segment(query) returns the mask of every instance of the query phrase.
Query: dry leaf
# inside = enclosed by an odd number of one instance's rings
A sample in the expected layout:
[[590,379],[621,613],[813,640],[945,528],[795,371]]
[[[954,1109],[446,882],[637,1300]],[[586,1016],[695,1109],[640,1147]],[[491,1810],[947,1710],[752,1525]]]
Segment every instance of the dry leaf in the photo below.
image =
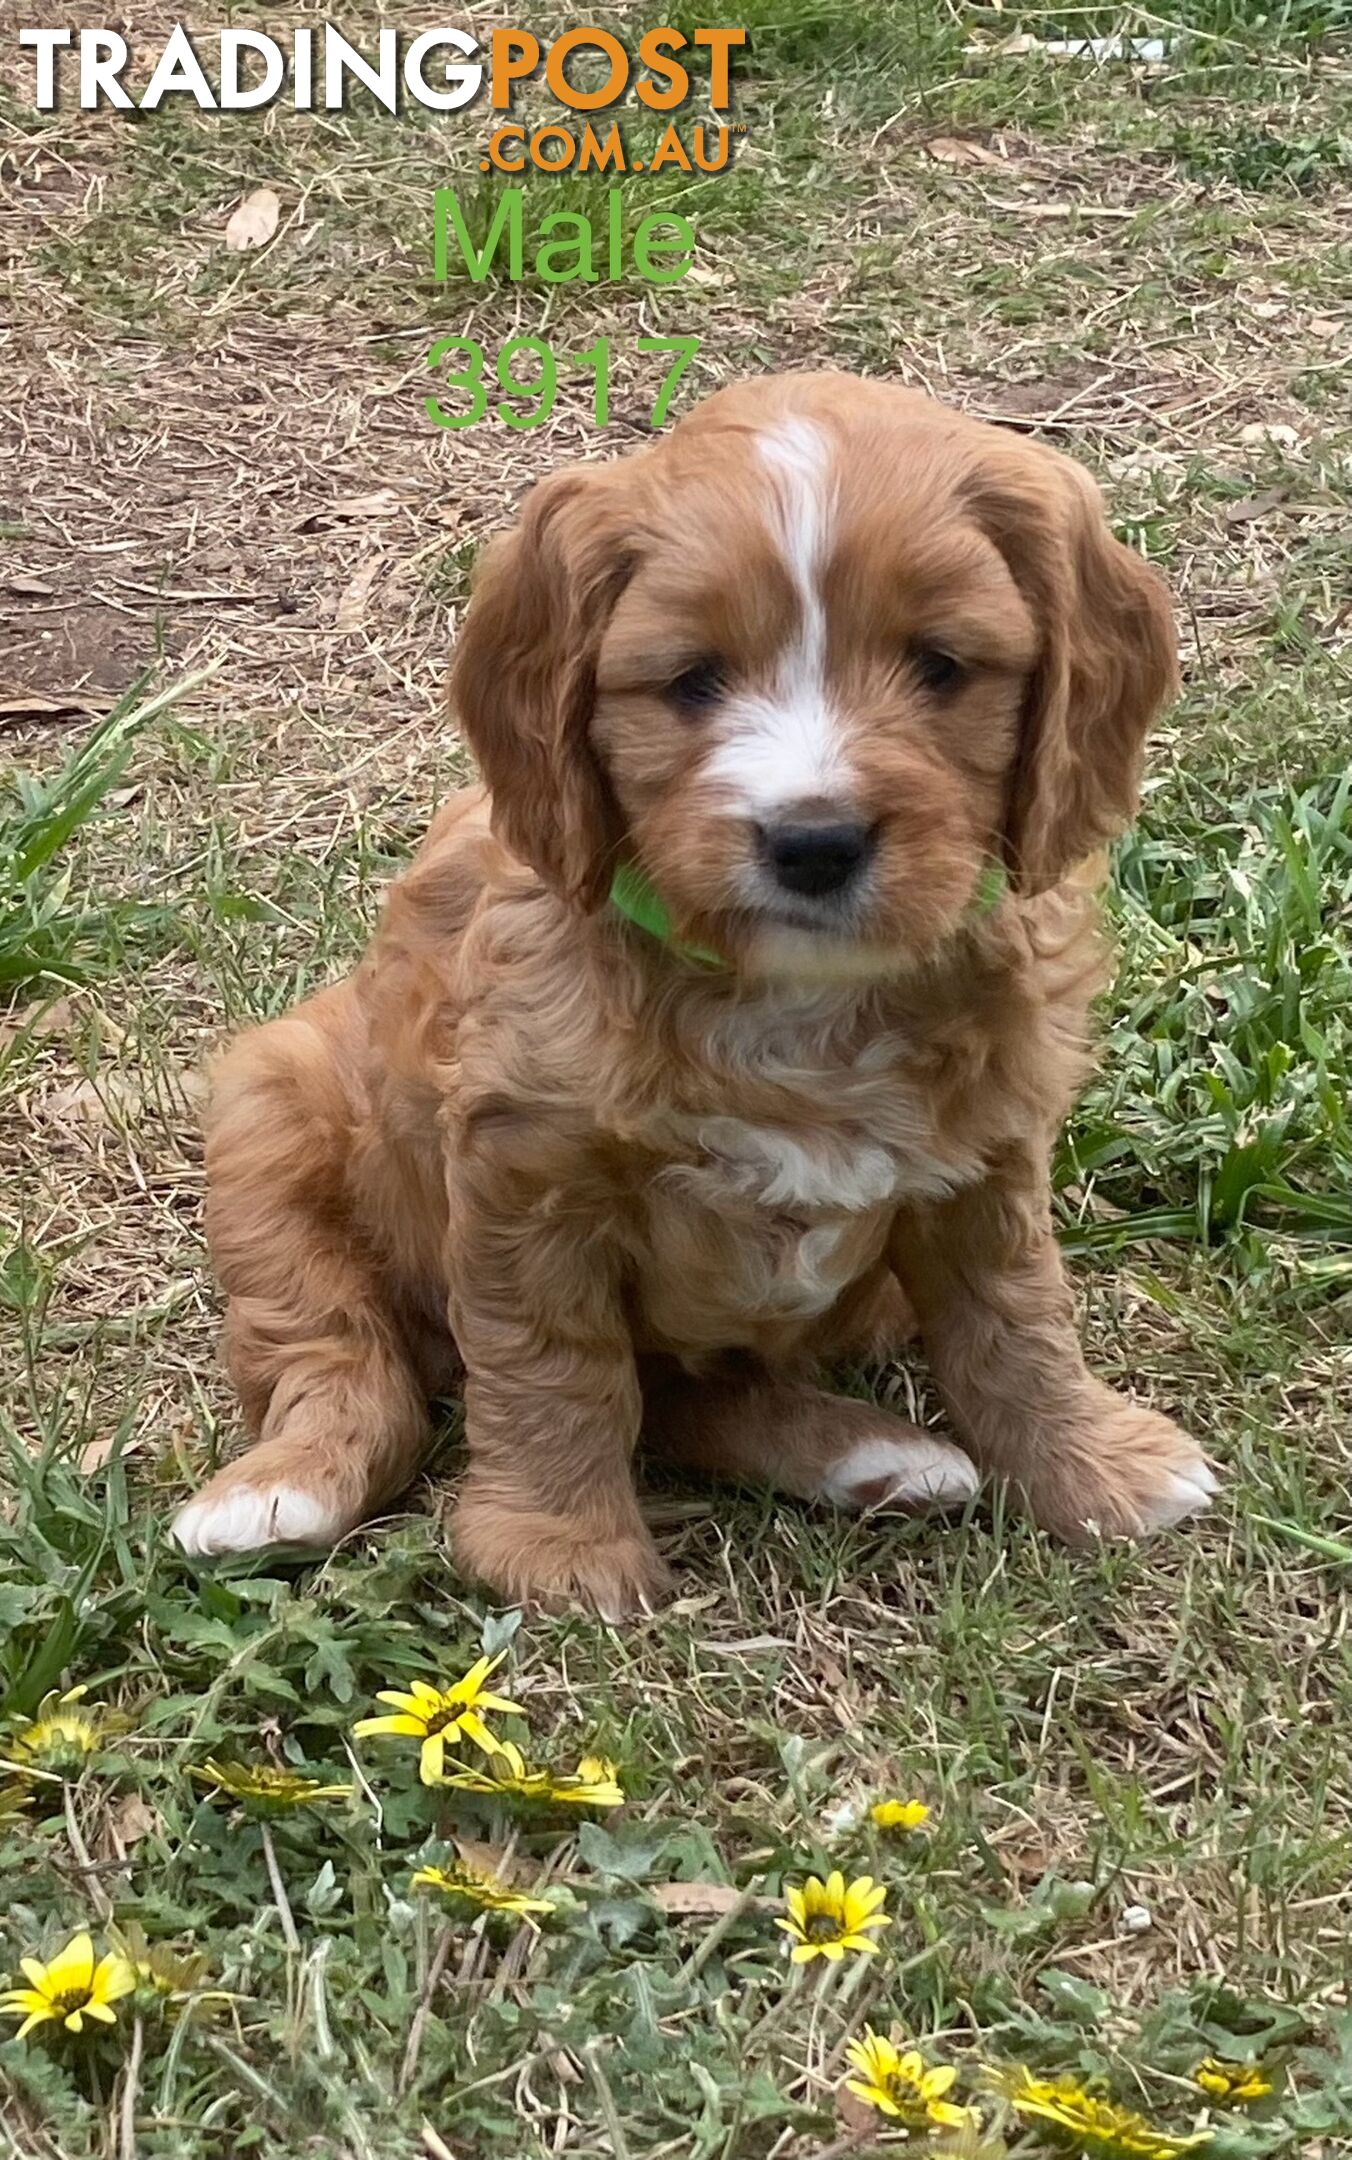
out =
[[996,1855],[1001,1866],[1017,1881],[1036,1881],[1043,1878],[1053,1862],[1047,1847],[1041,1844],[1020,1847],[999,1847]]
[[58,1118],[78,1118],[91,1123],[108,1123],[111,1106],[106,1091],[87,1078],[66,1085],[53,1091],[47,1096],[44,1107],[49,1115]]
[[160,1819],[155,1809],[138,1793],[129,1792],[115,1809],[110,1819],[110,1828],[119,1845],[125,1849],[137,1844],[158,1828]]
[[1244,426],[1240,431],[1239,440],[1246,445],[1268,445],[1284,448],[1292,448],[1300,443],[1299,431],[1288,423],[1274,422],[1255,422]]
[[162,1079],[149,1091],[136,1079],[111,1071],[97,1081],[86,1077],[53,1090],[45,1097],[42,1108],[48,1116],[102,1125],[133,1122],[148,1115],[162,1118],[176,1111],[194,1111],[204,1100],[208,1089],[204,1074],[195,1070],[165,1068]]
[[373,555],[357,570],[338,600],[334,626],[339,633],[350,633],[361,626],[371,588],[381,566],[381,558]]
[[[81,1450],[77,1460],[81,1473],[88,1474],[100,1469],[112,1456],[116,1447],[115,1436],[105,1436],[91,1441]],[[144,1436],[128,1438],[120,1451],[123,1458],[135,1452]]]
[[1225,522],[1231,526],[1253,521],[1262,517],[1285,504],[1289,498],[1289,489],[1282,487],[1276,487],[1260,494],[1233,502],[1227,506],[1223,514]]
[[390,514],[401,507],[402,499],[394,489],[384,488],[366,494],[337,498],[330,507],[331,515],[347,519]]
[[43,1009],[28,1023],[26,1031],[32,1039],[43,1039],[69,1032],[74,1024],[76,1009],[75,1003],[69,995],[58,996],[50,1005]]
[[[737,1639],[707,1639],[703,1647],[713,1654],[738,1657],[768,1653],[775,1650],[792,1648],[793,1644],[790,1638],[767,1634]],[[692,1600],[684,1602],[692,1604],[696,1602]],[[668,1612],[676,1607],[667,1607]]]
[[668,1883],[647,1887],[647,1894],[662,1911],[672,1918],[720,1916],[736,1909],[746,1901],[746,1894],[734,1886],[710,1881]]
[[252,191],[234,210],[225,227],[225,245],[231,251],[242,252],[265,244],[276,233],[281,211],[280,199],[272,189],[264,187]]
[[965,138],[936,137],[926,145],[929,156],[939,162],[952,165],[999,165],[1005,162],[1000,153],[980,142]]
[[312,531],[336,522],[355,521],[392,515],[402,507],[403,499],[394,489],[384,488],[368,493],[337,498],[308,513],[300,522],[297,529],[301,531]]
[[873,2143],[880,2126],[879,2117],[869,2104],[850,2092],[846,2083],[841,2082],[836,2094],[836,2107],[839,2120],[844,2130],[850,2134],[852,2141]]
[[32,576],[17,574],[4,578],[5,589],[11,593],[21,597],[48,598],[53,596],[55,588],[43,580]]
[[516,1879],[516,1869],[506,1848],[498,1847],[485,1842],[468,1839],[454,1839],[456,1853],[466,1865],[477,1872],[496,1878],[506,1885],[512,1885]]
[[77,693],[45,692],[16,681],[0,679],[0,721],[7,719],[42,718],[91,710],[91,701]]

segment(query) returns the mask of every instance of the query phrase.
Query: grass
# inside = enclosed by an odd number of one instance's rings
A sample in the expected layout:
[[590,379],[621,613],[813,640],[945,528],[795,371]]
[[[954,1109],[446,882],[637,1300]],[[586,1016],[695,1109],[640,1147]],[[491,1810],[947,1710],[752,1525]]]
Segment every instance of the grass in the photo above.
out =
[[[697,186],[700,280],[666,294],[429,284],[432,188],[482,189],[476,124],[345,115],[26,115],[19,73],[0,92],[17,341],[0,348],[0,394],[19,451],[6,500],[0,790],[0,1148],[0,1719],[7,1751],[49,1691],[82,1684],[129,1720],[76,1775],[0,1818],[0,1975],[91,1923],[200,1953],[223,2002],[183,2016],[129,2003],[95,2045],[0,2040],[0,2147],[30,2160],[203,2160],[269,2150],[320,2160],[798,2160],[870,2149],[840,2089],[846,2040],[866,2022],[916,2035],[986,2110],[985,2155],[1048,2149],[984,2093],[979,2065],[1001,2059],[1086,2078],[1175,2130],[1201,2119],[1191,2072],[1204,2054],[1272,2061],[1277,2092],[1252,2113],[1212,2113],[1214,2160],[1341,2156],[1352,2142],[1349,1401],[1352,794],[1345,777],[1348,646],[1344,558],[1352,463],[1345,394],[1352,24],[1340,3],[1065,8],[749,0],[738,172]],[[169,1548],[163,1524],[234,1436],[201,1240],[196,1067],[214,1040],[351,965],[389,877],[464,767],[439,701],[472,553],[538,471],[640,440],[649,389],[633,339],[695,329],[704,341],[677,402],[762,366],[835,364],[891,374],[1072,450],[1102,477],[1121,531],[1165,568],[1178,598],[1187,690],[1156,741],[1140,827],[1118,852],[1111,907],[1121,966],[1103,1008],[1104,1060],[1062,1144],[1058,1204],[1096,1366],[1186,1419],[1230,1473],[1214,1517],[1146,1548],[1072,1557],[989,1505],[951,1526],[844,1522],[771,1500],[659,1486],[648,1505],[683,1592],[671,1610],[619,1636],[584,1618],[516,1625],[455,1578],[441,1522],[459,1424],[406,1511],[319,1565],[299,1554],[199,1571]],[[425,1792],[399,1746],[351,1736],[380,1686],[463,1669],[486,1649],[528,1717],[501,1726],[556,1767],[610,1754],[630,1796],[622,1812],[516,1828],[513,1863],[560,1906],[545,1928],[454,1926],[409,1883],[452,1833],[503,1854],[515,1828],[490,1805]],[[539,432],[436,435],[422,416],[427,346],[445,331],[614,341],[612,425],[598,437],[577,381]],[[835,1976],[786,1968],[773,1922],[784,1886],[835,1864],[888,1883],[886,1948]],[[263,1824],[211,1799],[187,1773],[211,1754],[308,1768],[355,1791]],[[1059,60],[1035,40],[1084,35],[1176,36],[1159,67]],[[279,239],[241,259],[220,244],[233,202],[263,183],[283,198]],[[938,1415],[918,1367],[849,1377],[926,1418]],[[866,1814],[882,1792],[928,1801],[925,1830],[887,1842]],[[176,16],[137,16],[147,50]]]
[[17,997],[52,984],[84,985],[100,962],[106,963],[114,938],[145,914],[133,905],[108,906],[88,896],[72,897],[70,876],[61,859],[66,845],[100,809],[129,765],[141,729],[196,685],[192,679],[149,698],[138,695],[140,684],[123,696],[49,778],[37,779],[20,770],[13,777],[11,802],[0,807],[0,987]]
[[1272,791],[1226,803],[1205,786],[1167,832],[1142,831],[1124,844],[1117,864],[1123,968],[1100,1076],[1086,1095],[1068,1140],[1067,1172],[1084,1215],[1070,1235],[1074,1244],[1108,1250],[1127,1240],[1174,1238],[1229,1247],[1230,1264],[1268,1271],[1274,1238],[1327,1248],[1314,1264],[1321,1284],[1344,1272],[1352,1242],[1352,1174],[1345,1078],[1352,1060],[1345,1026],[1352,1003],[1352,819],[1352,782],[1345,776],[1295,796]]

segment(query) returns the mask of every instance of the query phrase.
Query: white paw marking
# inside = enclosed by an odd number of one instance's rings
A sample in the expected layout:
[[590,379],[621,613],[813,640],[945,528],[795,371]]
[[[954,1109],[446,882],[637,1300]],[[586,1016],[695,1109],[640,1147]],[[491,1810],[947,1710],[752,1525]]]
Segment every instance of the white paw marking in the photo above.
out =
[[288,1485],[253,1486],[237,1485],[213,1496],[210,1490],[181,1509],[172,1527],[172,1534],[185,1553],[202,1556],[251,1551],[282,1543],[324,1546],[331,1544],[346,1526],[319,1498]]
[[1190,1516],[1206,1509],[1219,1489],[1219,1480],[1199,1455],[1186,1469],[1165,1473],[1159,1491],[1141,1506],[1142,1525],[1146,1531],[1169,1528]]
[[[977,1492],[980,1481],[974,1465],[958,1447],[938,1439],[895,1440],[879,1438],[860,1442],[832,1466],[821,1486],[821,1496],[839,1507],[918,1505],[961,1506]],[[879,1486],[886,1486],[881,1499],[875,1495]]]

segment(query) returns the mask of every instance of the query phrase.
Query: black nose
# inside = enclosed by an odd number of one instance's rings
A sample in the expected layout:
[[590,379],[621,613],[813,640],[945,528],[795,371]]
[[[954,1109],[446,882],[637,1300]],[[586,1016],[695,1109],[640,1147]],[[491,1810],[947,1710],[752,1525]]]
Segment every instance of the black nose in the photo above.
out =
[[778,883],[792,893],[814,897],[835,893],[846,887],[862,868],[872,851],[873,835],[870,827],[855,821],[803,821],[778,824],[765,829],[762,838],[763,854]]

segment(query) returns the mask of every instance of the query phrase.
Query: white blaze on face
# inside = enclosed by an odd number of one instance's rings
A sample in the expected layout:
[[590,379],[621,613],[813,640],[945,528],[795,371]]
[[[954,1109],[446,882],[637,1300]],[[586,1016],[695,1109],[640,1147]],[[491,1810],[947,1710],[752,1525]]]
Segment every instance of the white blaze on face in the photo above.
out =
[[829,440],[817,426],[792,415],[758,439],[769,488],[771,525],[794,585],[798,606],[797,632],[780,657],[775,680],[767,691],[734,693],[723,713],[720,744],[708,762],[708,776],[729,794],[737,814],[762,819],[797,801],[848,801],[851,778],[840,719],[833,707],[826,684],[826,620],[820,582],[830,548],[832,505]]

